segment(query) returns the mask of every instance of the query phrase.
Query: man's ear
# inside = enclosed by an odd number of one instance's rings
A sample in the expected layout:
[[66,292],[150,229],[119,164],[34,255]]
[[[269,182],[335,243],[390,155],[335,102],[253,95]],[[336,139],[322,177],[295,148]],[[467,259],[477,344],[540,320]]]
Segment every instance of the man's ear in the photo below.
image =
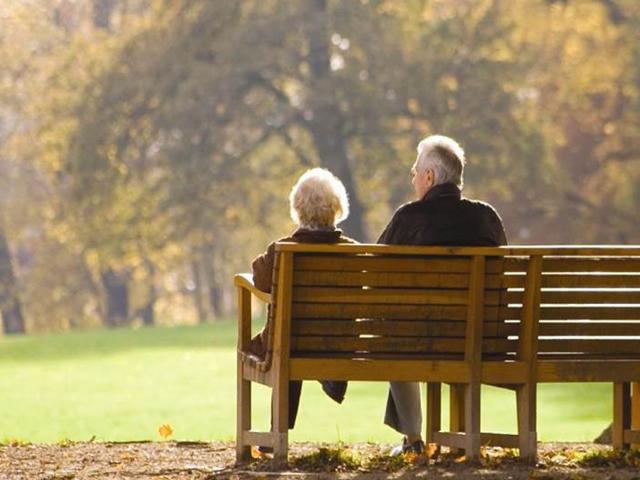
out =
[[434,187],[433,186],[435,182],[435,175],[433,170],[431,169],[427,169],[425,173],[425,180],[427,184],[428,188]]

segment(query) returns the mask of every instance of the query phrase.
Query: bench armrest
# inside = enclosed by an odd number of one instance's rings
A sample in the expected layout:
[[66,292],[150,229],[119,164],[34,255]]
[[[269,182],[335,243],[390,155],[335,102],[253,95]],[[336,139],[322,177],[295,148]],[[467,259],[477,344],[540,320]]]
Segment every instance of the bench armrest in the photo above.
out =
[[260,300],[265,303],[271,303],[272,298],[270,294],[260,290],[254,285],[253,280],[253,275],[248,273],[243,273],[234,275],[234,285],[247,289],[254,296]]

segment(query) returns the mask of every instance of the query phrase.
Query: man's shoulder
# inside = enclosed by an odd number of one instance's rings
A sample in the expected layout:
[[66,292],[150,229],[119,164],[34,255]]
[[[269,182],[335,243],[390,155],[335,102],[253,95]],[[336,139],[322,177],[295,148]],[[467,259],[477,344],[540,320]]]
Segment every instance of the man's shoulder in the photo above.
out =
[[497,210],[489,203],[484,201],[463,197],[460,202],[468,208],[473,209],[479,211],[483,211],[488,213],[497,214]]
[[423,211],[428,205],[423,201],[412,201],[404,204],[397,208],[394,214],[394,217],[399,217],[416,213]]

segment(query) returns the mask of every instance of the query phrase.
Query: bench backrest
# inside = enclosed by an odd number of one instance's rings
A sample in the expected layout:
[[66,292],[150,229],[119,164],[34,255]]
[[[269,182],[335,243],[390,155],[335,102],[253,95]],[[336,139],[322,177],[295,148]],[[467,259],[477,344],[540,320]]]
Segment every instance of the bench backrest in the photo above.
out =
[[[278,244],[274,288],[285,304],[276,306],[284,320],[280,322],[291,335],[284,342],[291,357],[399,358],[432,359],[467,359],[471,344],[487,360],[515,359],[538,354],[538,359],[640,358],[640,249],[604,247],[405,247],[370,245],[308,245]],[[524,316],[536,323],[523,330]]]
[[538,359],[577,360],[600,359],[640,359],[640,256],[619,255],[545,256],[542,267],[542,286],[538,344]]
[[[421,359],[464,359],[478,325],[481,325],[481,348],[484,356],[493,359],[504,359],[516,356],[520,324],[505,322],[517,309],[509,310],[508,303],[513,296],[522,298],[522,292],[508,293],[504,270],[504,259],[497,249],[449,249],[422,247],[417,248],[380,246],[295,246],[282,244],[281,253],[291,252],[291,274],[287,289],[291,290],[290,319],[290,357],[406,358]],[[279,289],[277,272],[274,276],[274,291]],[[488,250],[496,256],[486,256]]]

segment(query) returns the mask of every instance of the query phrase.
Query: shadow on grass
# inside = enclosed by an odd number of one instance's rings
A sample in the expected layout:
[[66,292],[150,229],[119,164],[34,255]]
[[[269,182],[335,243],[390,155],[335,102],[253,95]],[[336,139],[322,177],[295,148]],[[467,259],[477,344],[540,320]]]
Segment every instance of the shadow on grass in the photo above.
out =
[[50,334],[0,337],[0,363],[9,362],[32,362],[65,360],[79,357],[111,355],[136,350],[163,349],[174,348],[182,350],[217,349],[234,349],[236,340],[236,324],[231,319],[210,324],[193,326],[127,328],[108,330],[78,331]]

